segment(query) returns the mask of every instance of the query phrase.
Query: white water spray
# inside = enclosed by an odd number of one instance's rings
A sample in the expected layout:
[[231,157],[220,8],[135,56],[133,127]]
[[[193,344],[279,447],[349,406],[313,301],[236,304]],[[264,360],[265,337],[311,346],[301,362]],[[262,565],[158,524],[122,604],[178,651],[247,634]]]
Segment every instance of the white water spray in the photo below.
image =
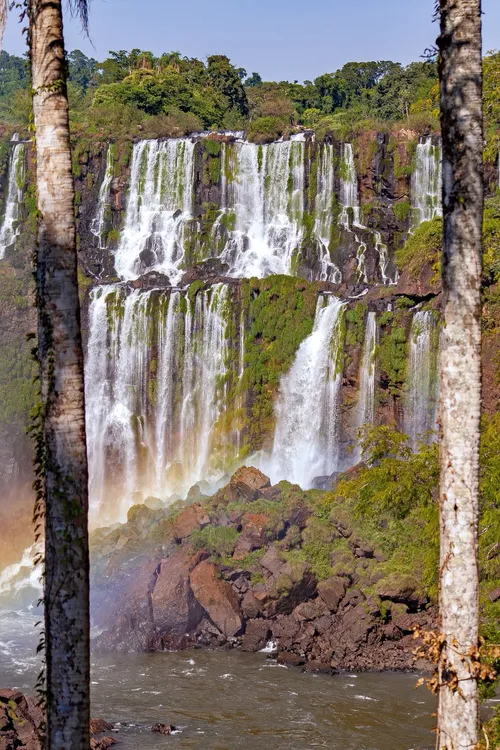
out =
[[338,468],[340,455],[339,432],[341,369],[338,364],[341,353],[341,320],[344,304],[333,296],[319,296],[313,331],[300,345],[291,369],[281,380],[280,391],[276,405],[276,427],[270,467],[273,482],[285,479],[298,484],[304,488],[309,488],[316,476],[331,474]]

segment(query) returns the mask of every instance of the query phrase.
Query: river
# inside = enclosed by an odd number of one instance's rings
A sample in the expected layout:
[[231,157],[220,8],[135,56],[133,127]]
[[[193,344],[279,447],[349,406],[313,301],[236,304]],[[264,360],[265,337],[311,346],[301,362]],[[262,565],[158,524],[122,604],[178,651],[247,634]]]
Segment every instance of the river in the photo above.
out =
[[[415,690],[416,676],[404,674],[343,674],[334,676],[307,674],[298,669],[280,666],[265,653],[249,654],[236,651],[197,651],[193,652],[96,655],[92,657],[92,715],[117,723],[117,750],[154,750],[167,747],[212,750],[264,750],[303,750],[307,748],[328,748],[332,750],[407,750],[434,746],[432,733],[434,701],[424,688]],[[4,612],[0,617],[0,686],[32,691],[38,666],[34,652],[36,615]],[[151,733],[151,726],[158,722],[173,724],[181,730],[171,737]]]

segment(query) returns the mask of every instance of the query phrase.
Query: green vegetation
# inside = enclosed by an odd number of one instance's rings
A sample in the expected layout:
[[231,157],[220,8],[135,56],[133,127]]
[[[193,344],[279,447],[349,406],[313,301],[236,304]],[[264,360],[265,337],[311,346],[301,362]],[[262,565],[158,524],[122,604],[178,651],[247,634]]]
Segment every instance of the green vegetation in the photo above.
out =
[[440,256],[442,245],[443,222],[441,217],[436,217],[431,221],[422,223],[408,239],[404,246],[400,249],[396,251],[395,260],[400,271],[408,270],[409,274],[411,278],[419,278],[423,270],[427,265],[431,265],[435,276],[438,276],[440,271]]
[[286,276],[275,276],[262,280],[252,279],[242,281],[242,301],[250,322],[245,344],[245,356],[244,389],[252,391],[252,403],[248,428],[250,448],[255,449],[261,446],[263,437],[271,435],[274,422],[273,404],[282,374],[287,371],[302,340],[312,332],[316,302],[316,288],[304,280]]
[[195,550],[203,549],[208,551],[209,553],[218,557],[230,557],[233,553],[239,533],[232,527],[213,526],[209,525],[199,531],[196,531],[191,534],[190,539]]

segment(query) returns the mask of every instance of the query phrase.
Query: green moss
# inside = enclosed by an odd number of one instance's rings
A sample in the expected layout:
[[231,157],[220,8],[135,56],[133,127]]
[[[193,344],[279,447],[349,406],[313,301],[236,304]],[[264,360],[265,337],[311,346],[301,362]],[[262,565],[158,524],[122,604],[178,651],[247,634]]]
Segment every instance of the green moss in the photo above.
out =
[[380,342],[377,348],[376,355],[380,364],[381,374],[382,378],[386,381],[387,387],[391,394],[399,396],[404,385],[406,372],[408,347],[406,331],[405,327],[393,324],[390,329],[386,327],[381,330]]
[[232,555],[238,538],[241,535],[232,527],[213,526],[209,525],[201,530],[193,532],[190,537],[191,542],[195,550],[205,549],[211,554],[218,557],[226,557]]
[[307,282],[287,276],[276,276],[261,280],[254,279],[242,281],[242,302],[249,325],[245,341],[245,371],[243,377],[243,389],[252,393],[252,404],[249,416],[248,430],[251,448],[262,447],[262,440],[271,435],[274,424],[274,401],[278,388],[281,375],[289,369],[300,343],[312,331],[316,302],[315,286]]
[[393,207],[394,213],[398,221],[402,222],[406,222],[408,218],[411,208],[410,202],[396,202]]
[[411,278],[418,278],[422,272],[426,265],[431,265],[435,273],[439,273],[439,263],[443,232],[443,222],[441,217],[435,217],[432,221],[422,223],[408,239],[404,247],[396,251],[395,260],[399,270],[402,271],[408,270]]
[[212,157],[219,157],[221,152],[221,142],[209,137],[202,140],[202,145],[205,153]]
[[359,301],[355,306],[346,310],[345,315],[346,329],[345,340],[346,346],[354,346],[357,344],[361,344],[364,342],[365,330],[365,320],[366,306]]

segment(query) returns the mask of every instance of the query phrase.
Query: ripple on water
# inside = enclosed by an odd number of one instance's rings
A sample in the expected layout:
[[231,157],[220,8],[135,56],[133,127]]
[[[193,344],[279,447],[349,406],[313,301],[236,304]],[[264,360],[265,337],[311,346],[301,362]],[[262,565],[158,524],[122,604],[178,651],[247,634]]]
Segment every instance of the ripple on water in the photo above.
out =
[[[278,664],[266,654],[197,651],[193,654],[177,653],[92,655],[92,714],[115,722],[121,750],[157,750],[165,748],[165,737],[151,732],[151,725],[158,723],[172,723],[180,730],[173,741],[175,749],[232,750],[261,750],[269,745],[275,750],[304,750],[308,748],[327,748],[331,750],[408,750],[408,736],[414,746],[431,747],[434,704],[432,697],[423,691],[414,691],[415,676],[391,674],[312,675]],[[35,683],[39,661],[33,654],[37,639],[33,627],[38,615],[0,616],[0,685],[29,691]]]

